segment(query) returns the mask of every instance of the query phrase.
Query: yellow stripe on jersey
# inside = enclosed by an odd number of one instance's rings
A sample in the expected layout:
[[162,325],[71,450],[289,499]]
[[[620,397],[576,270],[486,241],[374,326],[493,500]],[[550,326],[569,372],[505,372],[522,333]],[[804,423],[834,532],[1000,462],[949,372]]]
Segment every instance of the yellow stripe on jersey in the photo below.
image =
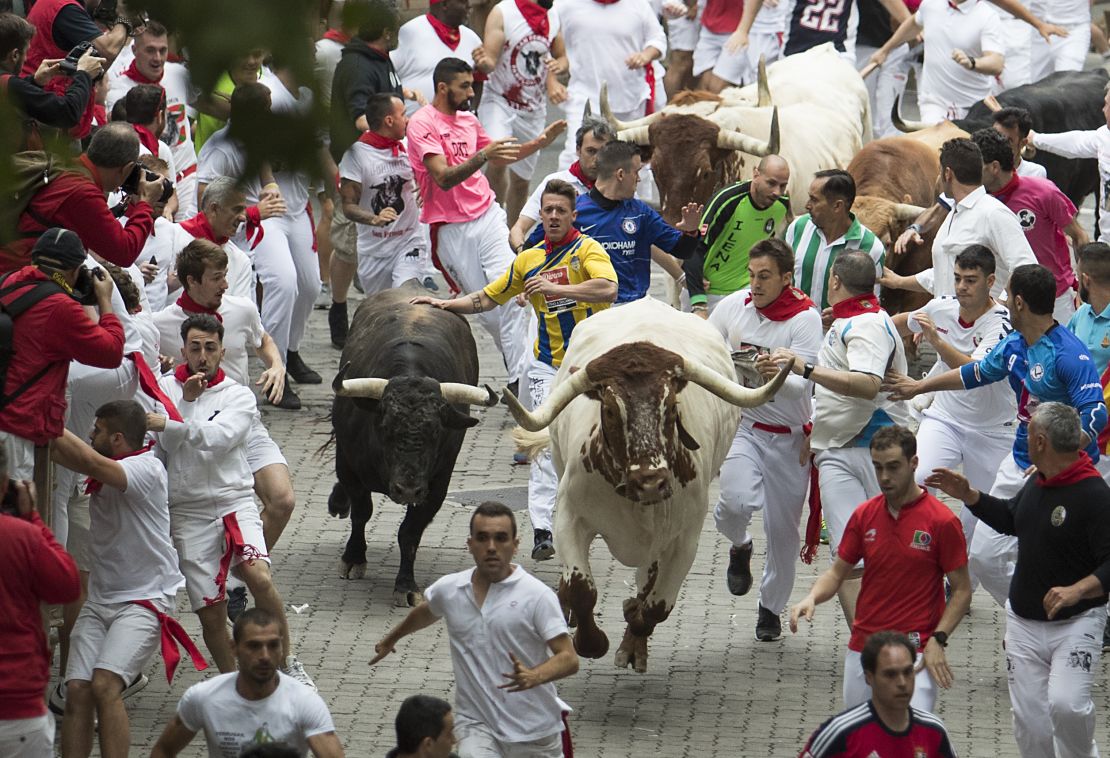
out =
[[[584,235],[579,235],[572,243],[555,248],[549,257],[543,244],[523,251],[516,257],[511,267],[500,277],[484,288],[485,294],[500,305],[506,303],[524,290],[524,283],[532,277],[541,276],[558,284],[576,285],[598,277],[617,283],[617,276],[608,255],[599,243]],[[580,303],[568,298],[536,294],[528,298],[539,317],[539,335],[533,349],[537,359],[554,367],[560,365],[575,325],[593,313],[608,308],[610,303]]]

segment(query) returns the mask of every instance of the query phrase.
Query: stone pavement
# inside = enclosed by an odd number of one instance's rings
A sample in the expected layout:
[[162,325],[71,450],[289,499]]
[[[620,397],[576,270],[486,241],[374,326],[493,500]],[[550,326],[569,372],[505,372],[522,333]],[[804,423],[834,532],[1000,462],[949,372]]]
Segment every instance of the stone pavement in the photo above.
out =
[[[611,655],[599,660],[583,660],[579,675],[559,683],[559,694],[575,709],[570,721],[578,756],[734,756],[795,756],[809,733],[840,706],[840,684],[847,630],[835,602],[820,607],[813,625],[772,644],[755,642],[756,593],[737,599],[727,594],[723,574],[727,545],[716,532],[708,512],[697,557],[672,617],[658,628],[651,643],[647,674],[614,668]],[[329,519],[325,505],[334,479],[332,459],[316,452],[329,436],[330,389],[323,387],[299,387],[306,407],[298,413],[263,408],[264,419],[290,461],[298,502],[293,518],[275,553],[274,576],[288,606],[294,647],[329,705],[348,756],[381,756],[393,746],[393,719],[402,698],[421,691],[451,699],[453,688],[446,633],[441,623],[404,640],[396,653],[372,669],[367,664],[376,641],[407,612],[390,604],[399,551],[394,540],[402,509],[378,494],[367,534],[369,564],[366,579],[347,581],[337,575],[338,557],[349,532],[349,522]],[[1018,756],[1012,736],[1002,648],[1002,615],[985,594],[978,594],[972,612],[953,636],[948,652],[958,682],[940,697],[939,710],[962,756]],[[456,469],[449,500],[426,533],[417,561],[417,579],[426,586],[441,575],[473,565],[464,545],[470,505],[495,490],[519,508],[528,470],[511,466],[510,416],[503,407],[475,410],[482,422],[469,432]],[[187,686],[204,678],[183,661],[172,687],[167,687],[160,659],[147,668],[152,683],[129,701],[134,755],[147,754]],[[614,562],[601,542],[594,547],[593,564],[601,589],[599,617],[615,648],[624,629],[620,602],[632,592],[633,571]],[[312,315],[305,357],[329,382],[338,366],[338,353],[328,346],[325,312]],[[482,381],[500,389],[504,378],[489,336],[474,326],[482,359]],[[537,564],[530,560],[530,526],[522,513],[522,565],[554,587],[558,579],[558,560]],[[1101,744],[1110,745],[1110,699],[1100,677],[1095,690]],[[824,564],[800,567],[794,598],[799,600]],[[178,617],[199,642],[197,620],[179,602]],[[758,524],[755,570],[761,570],[764,545]],[[183,755],[204,756],[202,736]]]

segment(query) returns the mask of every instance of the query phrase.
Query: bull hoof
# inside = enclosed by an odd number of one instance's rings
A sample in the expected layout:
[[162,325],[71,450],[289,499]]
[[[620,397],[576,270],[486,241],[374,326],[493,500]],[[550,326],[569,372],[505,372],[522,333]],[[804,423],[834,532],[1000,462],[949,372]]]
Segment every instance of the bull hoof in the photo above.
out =
[[364,578],[366,570],[366,563],[349,563],[341,559],[339,562],[339,574],[342,579],[360,579]]
[[638,673],[645,673],[647,669],[647,644],[648,638],[634,635],[627,631],[615,655],[615,665],[619,668],[626,668],[630,666]]
[[330,516],[342,519],[349,517],[351,506],[350,500],[345,491],[340,484],[336,483],[328,499],[328,511]]
[[609,641],[605,633],[596,627],[591,631],[586,630],[579,626],[574,636],[575,649],[580,656],[593,659],[601,658],[606,655],[609,649]]
[[424,598],[422,591],[418,590],[410,591],[403,591],[395,590],[393,593],[393,603],[394,607],[414,607],[423,602]]

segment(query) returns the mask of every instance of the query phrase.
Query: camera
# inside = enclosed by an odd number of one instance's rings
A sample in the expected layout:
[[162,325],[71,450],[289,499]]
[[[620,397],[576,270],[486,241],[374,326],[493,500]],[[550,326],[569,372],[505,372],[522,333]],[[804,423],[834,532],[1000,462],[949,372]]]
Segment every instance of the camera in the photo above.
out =
[[7,489],[0,501],[0,513],[15,516],[19,516],[18,494],[13,482],[9,481]]
[[161,182],[162,194],[157,202],[163,204],[167,202],[174,193],[174,187],[172,182],[149,170],[140,165],[136,165],[120,187],[121,191],[129,195],[139,195],[140,181],[145,171],[145,179],[149,182]]
[[[84,41],[73,47],[59,65],[60,71],[67,76],[73,77],[77,72],[78,61],[86,52],[93,48],[92,41]],[[104,74],[103,72],[92,81],[96,82],[103,78]]]
[[90,271],[87,266],[81,266],[74,284],[72,295],[81,305],[96,306],[98,302],[92,279],[95,278],[102,281],[106,279],[107,273],[101,268],[96,268]]

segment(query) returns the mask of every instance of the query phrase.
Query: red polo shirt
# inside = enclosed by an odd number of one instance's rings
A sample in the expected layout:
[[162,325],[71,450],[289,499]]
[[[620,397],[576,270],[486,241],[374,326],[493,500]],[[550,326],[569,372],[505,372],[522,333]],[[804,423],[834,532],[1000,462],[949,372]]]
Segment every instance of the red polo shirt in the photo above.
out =
[[960,521],[950,508],[922,489],[920,497],[902,508],[897,519],[891,514],[884,495],[880,495],[858,506],[848,523],[837,552],[840,558],[852,565],[863,559],[865,569],[848,649],[860,652],[870,634],[884,630],[896,630],[916,637],[921,650],[938,623],[945,607],[943,576],[967,564],[967,549]]

